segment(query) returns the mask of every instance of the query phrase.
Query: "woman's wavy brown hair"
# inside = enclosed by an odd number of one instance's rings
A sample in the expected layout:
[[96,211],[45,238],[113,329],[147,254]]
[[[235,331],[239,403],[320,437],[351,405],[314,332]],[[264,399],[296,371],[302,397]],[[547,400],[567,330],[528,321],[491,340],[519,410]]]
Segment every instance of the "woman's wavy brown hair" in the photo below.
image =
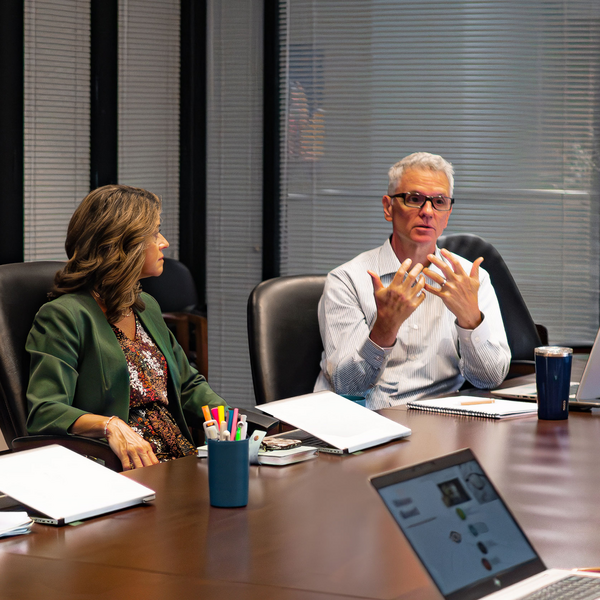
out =
[[84,289],[97,292],[106,307],[106,317],[112,324],[122,318],[122,314],[132,306],[138,310],[144,310],[144,304],[139,295],[141,289],[139,279],[144,264],[148,239],[155,233],[161,210],[161,200],[154,194],[143,189],[122,185],[106,185],[89,193],[75,211],[69,223],[65,245],[68,263],[55,277],[54,295],[58,296]]

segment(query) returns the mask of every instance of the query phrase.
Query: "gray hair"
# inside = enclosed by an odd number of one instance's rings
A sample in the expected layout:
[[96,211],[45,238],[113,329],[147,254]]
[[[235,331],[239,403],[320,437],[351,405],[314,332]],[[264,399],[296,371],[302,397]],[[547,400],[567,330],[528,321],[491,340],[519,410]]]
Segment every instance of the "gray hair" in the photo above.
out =
[[435,172],[443,172],[448,179],[450,196],[453,196],[454,180],[454,170],[452,164],[447,161],[441,156],[425,152],[417,152],[407,156],[395,164],[389,169],[388,174],[389,183],[388,186],[388,194],[394,193],[400,181],[405,170],[410,168],[423,169],[428,169]]

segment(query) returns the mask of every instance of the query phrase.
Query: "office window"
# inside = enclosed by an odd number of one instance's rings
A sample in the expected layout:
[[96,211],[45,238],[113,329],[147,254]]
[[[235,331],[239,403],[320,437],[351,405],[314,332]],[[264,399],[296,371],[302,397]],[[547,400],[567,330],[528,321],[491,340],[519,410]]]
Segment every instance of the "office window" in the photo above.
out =
[[164,254],[178,259],[179,235],[179,170],[180,4],[179,0],[119,0],[119,87],[118,98],[119,126],[118,175],[120,183],[146,188],[160,196],[163,202],[162,231],[171,246]]
[[281,207],[281,274],[322,273],[383,242],[392,229],[382,216],[381,197],[386,191],[388,167],[405,155],[422,150],[441,154],[455,165],[455,207],[446,233],[471,232],[482,236],[499,249],[516,279],[535,320],[548,326],[552,343],[587,343],[593,340],[599,321],[599,214],[598,161],[600,89],[600,5],[594,0],[515,1],[493,0],[482,3],[452,0],[419,2],[295,0],[281,2]]
[[65,260],[64,241],[68,222],[73,211],[89,189],[90,140],[89,129],[90,94],[90,13],[89,0],[26,0],[24,6],[24,260]]
[[207,5],[208,36],[207,89],[207,297],[208,310],[209,380],[212,387],[232,405],[250,407],[255,405],[249,360],[246,319],[246,306],[249,293],[261,279],[262,209],[262,112],[263,0],[210,0]]

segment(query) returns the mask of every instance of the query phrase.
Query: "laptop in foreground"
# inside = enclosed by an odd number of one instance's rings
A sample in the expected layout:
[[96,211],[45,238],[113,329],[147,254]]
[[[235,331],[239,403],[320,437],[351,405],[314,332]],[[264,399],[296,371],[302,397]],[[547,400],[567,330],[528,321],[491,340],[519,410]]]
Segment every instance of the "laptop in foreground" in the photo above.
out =
[[[528,598],[580,598],[572,587],[581,586],[591,588],[581,598],[591,600],[600,599],[600,576],[554,569],[548,570],[470,450],[466,449],[451,454],[371,478],[371,482],[437,587],[446,600],[478,600],[482,598],[497,600],[520,600]],[[560,595],[530,596],[549,585],[554,587],[567,586],[568,590]]]
[[[600,329],[597,334],[580,381],[581,382],[571,382],[569,405],[574,408],[587,409],[600,407]],[[537,398],[537,391],[536,382],[533,383],[517,386],[492,390],[491,394],[509,399],[516,399],[536,402]]]

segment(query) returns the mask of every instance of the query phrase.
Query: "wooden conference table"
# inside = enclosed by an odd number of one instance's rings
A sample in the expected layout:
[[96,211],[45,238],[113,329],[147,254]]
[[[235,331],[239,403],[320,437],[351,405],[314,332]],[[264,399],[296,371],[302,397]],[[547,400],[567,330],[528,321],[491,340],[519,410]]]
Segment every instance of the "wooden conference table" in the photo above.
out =
[[543,422],[534,417],[500,421],[422,413],[401,408],[383,410],[383,414],[412,428],[411,437],[351,456],[320,455],[316,460],[285,467],[251,467],[249,505],[242,509],[218,509],[209,507],[206,461],[192,457],[135,471],[125,475],[156,490],[155,502],[63,528],[35,525],[30,535],[0,540],[0,598],[13,600],[93,598],[99,600],[184,598],[323,600],[327,598],[360,598],[422,600],[440,598],[368,480],[369,476],[468,446],[472,448],[549,567],[599,566],[600,558],[600,412],[572,413],[568,421]]

